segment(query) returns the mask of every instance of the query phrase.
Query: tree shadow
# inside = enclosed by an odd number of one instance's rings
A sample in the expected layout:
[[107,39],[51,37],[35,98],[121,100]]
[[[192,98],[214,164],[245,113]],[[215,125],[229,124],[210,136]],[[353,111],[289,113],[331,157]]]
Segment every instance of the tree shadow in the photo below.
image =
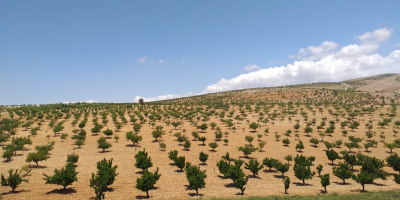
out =
[[63,189],[55,189],[44,194],[54,194],[54,193],[58,194],[62,194],[64,195],[69,194],[76,193],[76,190],[73,188],[66,188],[65,190]]
[[43,166],[39,165],[40,166],[32,165],[28,165],[29,168],[39,169],[43,169],[47,168],[47,166]]
[[332,182],[338,185],[350,185],[350,183],[336,182]]
[[283,175],[274,175],[275,178],[282,178],[286,176]]
[[12,191],[1,193],[0,195],[1,195],[16,194],[24,192],[29,192],[32,190],[20,190],[16,191],[12,192]]
[[190,151],[190,149],[181,149],[184,151]]
[[373,185],[380,186],[388,186],[386,184],[376,183],[377,182],[372,182]]
[[189,196],[194,197],[203,197],[204,195],[199,193],[198,195],[194,192],[192,193],[188,193]]
[[325,190],[320,190],[320,193],[324,194],[328,194],[327,193]]
[[208,166],[208,164],[206,163],[201,163],[198,165],[203,166]]
[[138,195],[137,194],[136,199],[150,199],[151,196],[150,194],[150,197],[148,197],[145,195]]
[[11,162],[13,159],[9,159],[11,160],[4,160],[1,162],[6,163]]
[[112,152],[110,150],[106,150],[104,151],[100,151],[97,153],[105,153]]
[[253,158],[249,156],[245,157],[247,156],[239,156],[239,158],[247,159],[248,160]]
[[143,174],[143,171],[138,171],[136,172],[134,173],[136,174]]
[[135,145],[133,144],[128,144],[124,146],[129,147],[142,147],[136,144]]
[[108,192],[113,192],[115,190],[112,188],[108,188],[108,187],[104,190]]
[[267,173],[273,173],[277,172],[277,170],[271,169],[264,169],[264,172]]
[[179,173],[183,173],[184,171],[182,169],[182,171],[179,169],[175,170],[175,172]]
[[302,185],[304,184],[301,182],[293,182],[293,184],[297,185],[295,186],[313,186],[313,184],[304,183],[306,184]]
[[234,183],[230,183],[223,185],[228,188],[232,188],[236,187]]

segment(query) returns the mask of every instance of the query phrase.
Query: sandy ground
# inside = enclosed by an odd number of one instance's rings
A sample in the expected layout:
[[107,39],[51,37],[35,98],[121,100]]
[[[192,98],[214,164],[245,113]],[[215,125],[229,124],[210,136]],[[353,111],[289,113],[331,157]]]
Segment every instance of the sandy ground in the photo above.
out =
[[[149,192],[152,199],[186,199],[195,198],[240,197],[238,189],[231,186],[231,180],[222,178],[216,166],[217,161],[228,151],[232,157],[249,161],[236,148],[246,144],[245,135],[251,135],[255,137],[253,144],[257,144],[257,134],[263,134],[265,128],[269,127],[270,133],[261,139],[268,142],[262,152],[257,151],[249,156],[260,161],[266,157],[271,157],[284,161],[283,157],[289,154],[294,157],[298,154],[317,156],[313,168],[320,164],[325,165],[322,174],[331,173],[331,185],[327,186],[328,193],[359,193],[362,186],[351,180],[346,180],[350,184],[344,185],[340,184],[342,180],[332,175],[332,167],[325,154],[325,145],[321,142],[317,148],[312,147],[308,137],[302,131],[305,125],[299,113],[290,123],[286,117],[284,121],[276,120],[274,126],[270,123],[260,128],[255,133],[250,131],[246,119],[240,124],[236,124],[237,130],[235,132],[219,122],[217,118],[213,116],[208,123],[215,122],[220,126],[223,132],[228,131],[229,145],[224,145],[222,141],[218,142],[218,147],[214,153],[208,146],[202,146],[200,141],[191,141],[192,145],[189,151],[184,151],[173,135],[176,131],[173,126],[166,126],[164,122],[157,122],[157,125],[163,125],[166,132],[161,141],[167,144],[166,151],[160,151],[159,142],[154,142],[151,133],[152,129],[150,125],[145,124],[139,134],[143,136],[143,140],[138,147],[131,146],[130,141],[125,140],[125,133],[132,130],[131,123],[124,125],[120,132],[114,133],[121,138],[119,142],[109,139],[113,146],[107,152],[103,153],[97,147],[97,139],[103,135],[92,136],[90,130],[93,126],[91,114],[85,128],[88,133],[85,144],[81,149],[75,149],[74,142],[70,137],[74,128],[70,124],[72,117],[64,123],[66,127],[63,133],[68,133],[69,137],[63,143],[59,137],[53,137],[53,130],[46,131],[48,120],[38,135],[32,138],[34,144],[26,146],[27,150],[21,151],[9,162],[0,161],[0,173],[6,173],[10,169],[15,169],[27,164],[25,160],[28,153],[34,151],[34,147],[48,143],[46,134],[52,135],[51,140],[57,141],[48,160],[39,163],[40,168],[33,167],[28,183],[23,183],[17,188],[17,192],[12,194],[9,187],[0,187],[0,192],[4,199],[95,199],[94,189],[89,187],[89,181],[92,172],[96,172],[96,163],[104,158],[113,158],[119,174],[111,188],[105,195],[107,199],[124,199],[145,198],[145,192],[135,189],[136,180],[140,175],[134,165],[134,156],[136,152],[144,148],[148,151],[154,166],[149,171],[153,171],[158,167],[162,176],[156,185],[156,189]],[[199,158],[199,152],[204,151],[210,155],[206,165],[200,167],[207,170],[206,188],[199,190],[200,196],[194,196],[195,191],[187,189],[188,182],[184,173],[178,172],[178,168],[172,165],[167,153],[171,150],[178,150],[180,155],[186,156],[186,160],[194,164],[200,164]],[[265,168],[259,172],[259,178],[250,178],[246,187],[245,196],[283,195],[284,191],[283,183],[279,172],[267,172]],[[59,169],[65,165],[67,154],[75,153],[80,156],[77,169],[78,173],[78,182],[73,183],[69,188],[67,194],[63,194],[62,186],[44,184],[43,173],[51,175],[55,168]],[[291,180],[289,195],[317,195],[323,188],[320,183],[320,179],[316,176],[311,180],[306,181],[307,185],[302,187],[300,179],[295,178],[292,166],[287,174]],[[296,140],[293,132],[290,138],[291,144],[287,147],[283,146],[282,141],[285,130],[292,129],[296,119],[300,119],[300,138],[305,144],[304,152],[300,153],[295,150]],[[386,107],[376,112],[372,118],[376,134],[373,139],[380,142],[379,133],[385,132],[387,142],[392,142],[395,138],[392,131],[393,123],[383,129],[378,128],[379,113],[389,112]],[[385,181],[376,179],[375,184],[366,185],[366,190],[371,191],[399,189],[398,185],[394,182],[392,176]],[[371,152],[367,153],[362,149],[358,150],[364,154],[384,159],[390,154],[381,141],[376,148],[371,148]],[[371,117],[366,115],[362,117],[357,117],[361,124],[359,128],[353,132],[349,129],[349,134],[364,138],[366,129],[364,125]],[[334,141],[338,139],[348,142],[347,137],[342,137],[340,125],[336,123],[336,129],[333,137],[325,136],[324,141]],[[328,117],[328,121],[333,118],[328,114],[326,107],[323,115],[317,112],[315,116],[305,108],[303,109],[309,113],[309,119],[316,118],[319,125],[321,118]],[[186,129],[186,135],[192,140],[191,132],[196,129],[187,121],[185,121],[180,130]],[[206,145],[215,139],[214,130],[209,129],[199,135],[207,137]],[[25,131],[19,127],[17,137],[29,135],[29,131]],[[247,113],[250,121],[256,121],[258,117],[255,113]],[[282,135],[281,140],[277,142],[274,136],[276,131]],[[108,126],[102,129],[113,128],[110,115]],[[312,135],[320,138],[315,127]],[[391,168],[385,167],[386,172],[394,173]],[[250,171],[244,169],[245,175],[251,175]],[[338,152],[347,148],[334,148]],[[397,116],[393,121],[400,120]],[[395,154],[400,150],[394,149]],[[129,119],[127,113],[125,118]],[[34,166],[34,162],[29,164]]]

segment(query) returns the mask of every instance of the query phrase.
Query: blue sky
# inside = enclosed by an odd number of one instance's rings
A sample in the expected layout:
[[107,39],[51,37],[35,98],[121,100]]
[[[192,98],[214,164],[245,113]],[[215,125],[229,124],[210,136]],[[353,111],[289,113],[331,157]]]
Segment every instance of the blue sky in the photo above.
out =
[[92,1],[86,0],[50,1],[12,1],[0,0],[0,105],[57,103],[93,100],[97,102],[132,102],[140,96],[149,101],[174,97],[252,87],[260,87],[321,81],[339,81],[351,78],[389,72],[400,73],[400,35],[400,16],[398,12],[400,1],[231,1]]

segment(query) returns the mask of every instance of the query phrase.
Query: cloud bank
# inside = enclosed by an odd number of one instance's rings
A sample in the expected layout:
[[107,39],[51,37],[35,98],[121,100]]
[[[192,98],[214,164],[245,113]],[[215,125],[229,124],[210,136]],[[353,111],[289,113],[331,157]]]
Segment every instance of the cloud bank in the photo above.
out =
[[92,100],[89,100],[85,101],[77,101],[71,102],[65,101],[62,103],[67,104],[82,103],[96,103],[96,101]]
[[[378,50],[380,45],[385,41],[389,39],[393,32],[393,29],[384,28],[378,29],[372,32],[367,32],[355,38],[360,42],[357,44],[351,44],[340,47],[340,45],[332,41],[325,41],[319,46],[310,46],[306,48],[301,48],[297,54],[289,56],[298,60],[285,66],[279,66],[255,71],[240,75],[231,79],[227,79],[223,78],[216,83],[208,86],[200,94],[212,93],[246,88],[269,87],[307,83],[322,82],[338,82],[349,79],[368,76],[385,73],[400,73],[400,50],[395,50],[385,57],[373,52]],[[149,98],[143,98],[147,101],[154,101],[183,97],[187,95],[164,95],[159,97]],[[249,70],[258,69],[250,64]],[[135,102],[139,99],[135,98]]]

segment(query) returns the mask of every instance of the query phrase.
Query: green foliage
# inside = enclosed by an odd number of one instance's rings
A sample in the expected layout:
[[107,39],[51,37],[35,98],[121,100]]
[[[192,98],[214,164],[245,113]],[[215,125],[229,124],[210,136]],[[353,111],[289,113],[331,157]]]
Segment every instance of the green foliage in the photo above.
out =
[[243,178],[245,177],[240,177],[239,179],[235,180],[236,181],[234,183],[236,187],[241,190],[242,193],[240,194],[244,195],[245,187],[245,186],[247,183],[249,178],[247,177]]
[[272,168],[275,167],[275,166],[279,161],[275,159],[271,158],[266,158],[262,160],[263,164],[264,165],[269,168],[269,170],[270,172]]
[[253,174],[253,178],[254,177],[258,176],[258,171],[262,169],[264,167],[261,162],[260,164],[258,161],[259,160],[252,159],[247,163],[245,161],[244,165],[245,163],[245,169],[246,169],[250,170]]
[[219,145],[215,142],[211,142],[213,143],[209,143],[209,147],[212,148],[212,151],[216,151],[215,150],[218,146]]
[[43,161],[48,159],[49,157],[45,151],[40,151],[36,152],[28,153],[28,155],[26,159],[26,162],[34,162],[36,163],[36,167],[39,167],[38,162]]
[[147,152],[146,152],[144,148],[143,151],[139,151],[135,156],[135,166],[138,168],[143,170],[144,171],[153,166],[153,163],[151,162],[151,158],[149,157]]
[[322,187],[323,185],[325,193],[327,192],[326,189],[327,186],[330,185],[330,176],[329,174],[325,174],[321,176],[320,175],[321,182],[320,180]]
[[25,170],[20,170],[18,173],[18,169],[13,173],[14,170],[12,169],[7,172],[9,172],[9,176],[6,178],[2,173],[1,176],[1,186],[7,186],[11,187],[13,193],[15,190],[22,182],[28,182],[28,180],[23,178],[27,176],[28,176],[31,171],[32,170],[26,170],[24,174],[20,174]]
[[176,150],[172,151],[172,149],[169,153],[169,159],[170,159],[175,163],[177,159],[178,155],[178,151]]
[[106,138],[110,138],[111,135],[113,135],[113,131],[111,129],[107,129],[103,131],[103,135],[104,134],[108,137]]
[[332,163],[332,166],[334,161],[334,160],[339,159],[341,158],[337,152],[332,149],[327,151],[326,150],[326,155],[328,158]]
[[102,149],[103,151],[104,153],[106,148],[107,149],[111,147],[112,145],[106,141],[106,138],[102,137],[100,137],[97,142],[98,144],[98,148]]
[[345,180],[348,179],[350,179],[352,177],[353,173],[350,169],[350,165],[346,163],[339,163],[338,166],[333,167],[333,174],[337,177],[343,180],[343,184],[345,184]]
[[46,177],[42,179],[46,180],[46,184],[51,184],[62,185],[64,189],[65,190],[67,186],[72,184],[73,182],[77,181],[77,176],[78,172],[75,171],[75,166],[71,163],[67,163],[65,167],[64,167],[60,170],[56,169],[54,170],[54,174],[53,176],[49,176],[45,174],[42,174]]
[[95,189],[96,199],[100,199],[104,198],[104,192],[110,184],[111,185],[115,181],[115,177],[119,174],[116,173],[117,165],[113,166],[112,167],[112,163],[113,159],[108,160],[104,159],[98,162],[97,163],[97,170],[98,170],[96,174],[92,173],[92,176],[90,180],[90,187],[94,188]]
[[254,152],[259,149],[252,146],[248,145],[243,146],[245,147],[242,146],[238,147],[238,150],[243,152],[243,154],[247,157],[253,152]]
[[67,163],[73,163],[73,164],[77,163],[79,159],[79,155],[72,153],[74,154],[71,154],[67,155]]
[[256,130],[259,126],[257,123],[253,122],[250,124],[249,123],[249,128],[254,129],[255,132]]
[[153,173],[146,170],[147,171],[144,171],[140,179],[139,177],[136,182],[137,182],[135,187],[140,190],[144,192],[146,192],[148,198],[150,197],[148,191],[154,189],[154,186],[159,179],[161,175],[161,174],[158,173],[158,167],[157,170]]
[[185,166],[185,157],[183,156],[179,156],[178,158],[177,156],[175,163],[178,168],[182,171],[183,171],[183,169]]
[[202,151],[201,151],[199,155],[199,158],[202,163],[205,163],[206,162],[208,158],[208,154],[207,154]]
[[206,171],[205,169],[204,171],[200,170],[200,167],[196,166],[191,166],[191,165],[186,167],[186,176],[189,182],[189,185],[191,189],[196,190],[196,194],[198,195],[198,190],[205,187],[206,183],[205,182],[205,178],[207,178]]
[[285,190],[285,194],[287,194],[287,190],[289,189],[290,185],[290,178],[288,177],[283,177],[283,181]]
[[131,131],[130,131],[126,133],[126,139],[132,142],[134,144],[132,145],[137,145],[141,140],[142,142],[142,136],[136,134]]

